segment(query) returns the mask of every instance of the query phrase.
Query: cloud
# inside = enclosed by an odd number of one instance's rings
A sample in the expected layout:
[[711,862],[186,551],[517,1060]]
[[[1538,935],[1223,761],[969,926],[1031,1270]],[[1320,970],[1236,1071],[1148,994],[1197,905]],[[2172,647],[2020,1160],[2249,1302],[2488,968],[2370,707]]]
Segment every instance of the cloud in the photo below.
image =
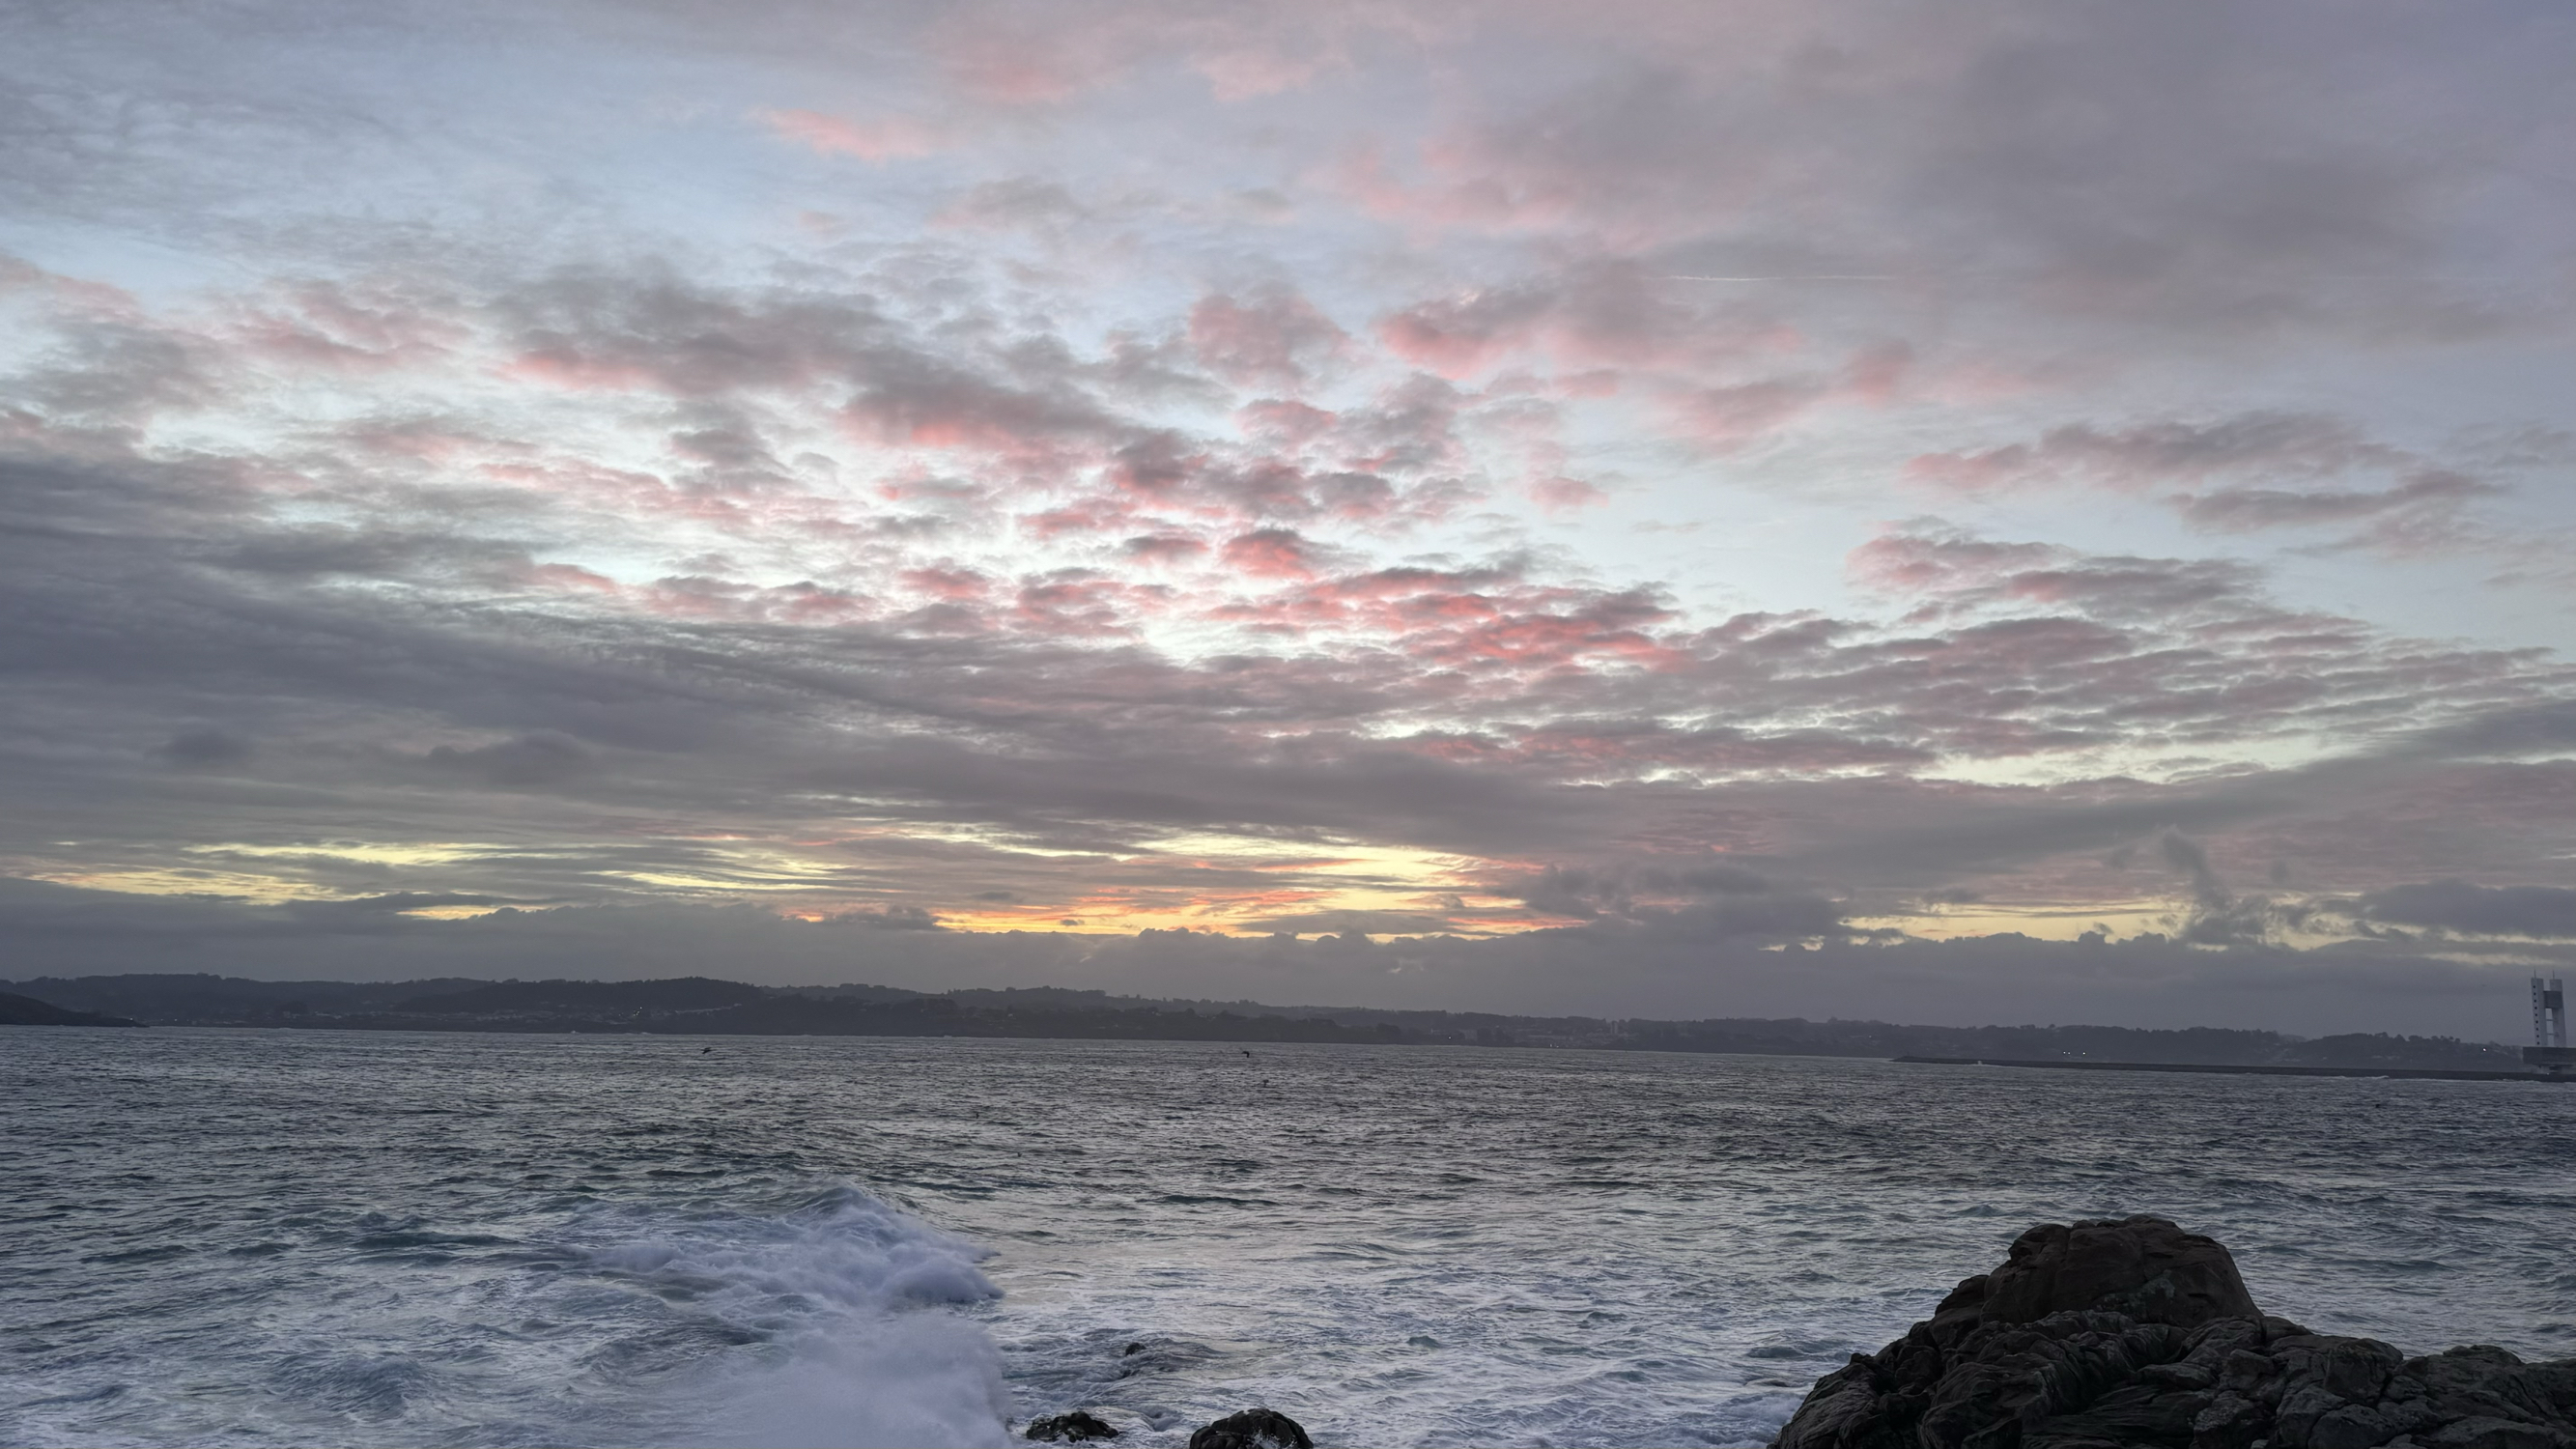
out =
[[596,766],[595,752],[578,740],[559,731],[534,731],[487,745],[461,749],[450,745],[435,746],[424,758],[431,767],[506,788],[550,785],[584,774]]
[[966,190],[939,213],[938,220],[947,226],[1022,231],[1049,236],[1061,234],[1067,228],[1090,219],[1094,213],[1059,183],[1022,177],[981,183]]
[[2221,531],[2242,531],[2281,526],[2312,526],[2364,520],[2396,513],[2411,513],[2421,516],[2504,491],[2496,485],[2450,472],[2430,471],[2416,474],[2396,486],[2378,491],[2334,490],[2305,491],[2251,488],[2222,489],[2180,501],[2180,514],[2195,524]]
[[1272,528],[1253,531],[1229,540],[1222,551],[1223,560],[1230,567],[1255,577],[1274,578],[1310,578],[1316,570],[1311,544],[1293,530]]
[[1736,360],[1775,349],[1786,340],[1776,319],[1757,309],[1695,296],[1629,259],[1586,258],[1520,278],[1419,301],[1381,316],[1374,327],[1379,340],[1394,356],[1449,378],[1462,379],[1535,355],[1564,370],[1652,368]]
[[2368,920],[2471,934],[2565,939],[2576,938],[2576,890],[2541,886],[2482,886],[2456,879],[2394,885],[2361,897],[2359,913]]
[[174,736],[158,749],[158,753],[176,767],[191,770],[216,770],[249,762],[256,753],[253,742],[215,729],[188,730]]
[[[1981,496],[2051,485],[2097,487],[2120,493],[2153,494],[2192,527],[2220,533],[2369,524],[2354,541],[2389,553],[2423,552],[2473,541],[2461,515],[2468,504],[2505,495],[2503,485],[2364,436],[2350,420],[2317,414],[2253,412],[2203,423],[2169,420],[2112,430],[2081,422],[2052,428],[2036,440],[1977,451],[1917,455],[1905,465],[1908,478],[1951,492]],[[2357,474],[2382,474],[2393,480],[2381,488],[2317,485]]]
[[1204,297],[1192,307],[1188,321],[1189,340],[1202,366],[1235,385],[1295,392],[1306,385],[1312,373],[1338,359],[1348,335],[1304,297],[1275,288],[1243,301],[1220,293]]
[[845,155],[876,163],[926,156],[942,148],[943,139],[936,129],[915,119],[897,116],[860,121],[809,110],[762,110],[754,117],[780,137],[823,155]]
[[1552,865],[1530,877],[1497,882],[1495,888],[1546,914],[1589,920],[1607,915],[1630,916],[1641,910],[1655,914],[1660,906],[1701,903],[1707,899],[1764,895],[1774,890],[1773,883],[1749,869],[1727,865],[1675,867],[1633,863],[1607,868]]
[[840,913],[824,918],[832,924],[879,930],[910,931],[934,931],[942,929],[939,919],[926,909],[916,906],[894,906],[881,909]]
[[2238,472],[2322,476],[2362,467],[2397,465],[2412,461],[2409,453],[2367,440],[2351,421],[2326,415],[2259,411],[2202,422],[2166,420],[2113,429],[2078,422],[2051,429],[2033,443],[2017,443],[1974,453],[1924,454],[1910,461],[1907,471],[1917,479],[1964,492],[1986,492],[2075,477],[2130,491]]

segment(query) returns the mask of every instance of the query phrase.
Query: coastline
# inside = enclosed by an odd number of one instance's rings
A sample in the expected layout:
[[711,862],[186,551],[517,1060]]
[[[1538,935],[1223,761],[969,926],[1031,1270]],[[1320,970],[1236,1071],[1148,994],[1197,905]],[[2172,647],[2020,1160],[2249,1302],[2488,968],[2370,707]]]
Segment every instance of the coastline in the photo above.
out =
[[2576,1074],[2384,1067],[2344,1067],[2084,1061],[1907,1055],[1890,1058],[1895,1063],[1913,1065],[1966,1065],[2037,1069],[2375,1079],[2487,1081],[2526,1081],[2550,1083],[2576,1083]]
[[1695,1020],[1531,1015],[1421,1008],[1274,1005],[1253,1001],[1134,997],[1066,988],[956,989],[936,994],[868,984],[780,987],[702,977],[626,981],[425,979],[392,982],[268,981],[198,975],[128,975],[0,981],[0,991],[24,993],[50,1009],[114,1015],[148,1025],[595,1035],[961,1037],[1512,1047],[1718,1055],[2177,1069],[2294,1069],[2280,1074],[2384,1076],[2397,1073],[2516,1081],[2532,1074],[2503,1043],[2367,1032],[2298,1039],[2269,1029],[2024,1024],[1965,1027],[1846,1019],[1708,1018]]

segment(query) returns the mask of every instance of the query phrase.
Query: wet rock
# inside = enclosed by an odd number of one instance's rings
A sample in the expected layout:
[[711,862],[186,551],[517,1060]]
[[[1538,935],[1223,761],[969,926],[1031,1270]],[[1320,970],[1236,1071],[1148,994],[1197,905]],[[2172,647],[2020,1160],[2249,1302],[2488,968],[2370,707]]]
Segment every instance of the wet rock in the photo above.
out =
[[2037,1225],[2011,1244],[2007,1262],[1987,1277],[1982,1313],[1986,1322],[2028,1323],[2068,1310],[2112,1311],[2142,1321],[2192,1328],[2217,1318],[2259,1319],[2260,1315],[2228,1252],[2211,1238],[2187,1233],[2165,1219],[2137,1215],[2126,1220]]
[[1098,1439],[1112,1439],[1118,1437],[1119,1431],[1108,1423],[1085,1411],[1076,1410],[1063,1414],[1034,1419],[1026,1428],[1025,1437],[1030,1440],[1082,1443]]
[[1184,1371],[1201,1366],[1221,1356],[1218,1350],[1207,1345],[1187,1340],[1157,1337],[1130,1341],[1121,1350],[1114,1372],[1121,1379],[1150,1374]]
[[1255,1408],[1236,1413],[1202,1426],[1188,1440],[1188,1449],[1313,1449],[1311,1438],[1297,1422],[1285,1415],[1266,1408]]
[[2413,1360],[2378,1341],[2316,1334],[2287,1320],[2260,1314],[2223,1246],[2156,1217],[2033,1227],[1993,1273],[1965,1280],[1904,1337],[1821,1378],[1776,1441],[1779,1449],[2255,1449],[2576,1449],[2576,1360],[2528,1365],[2501,1348],[2471,1347]]

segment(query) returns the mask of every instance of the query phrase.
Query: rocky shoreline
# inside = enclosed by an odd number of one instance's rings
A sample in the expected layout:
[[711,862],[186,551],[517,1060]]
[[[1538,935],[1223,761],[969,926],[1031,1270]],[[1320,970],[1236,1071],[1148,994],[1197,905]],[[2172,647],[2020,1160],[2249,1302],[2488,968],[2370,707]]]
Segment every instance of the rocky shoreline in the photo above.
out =
[[[2497,1346],[2468,1346],[2413,1358],[2376,1339],[2318,1334],[2257,1307],[2225,1247],[2160,1217],[2036,1225],[2014,1241],[2002,1266],[1963,1281],[1900,1339],[1817,1380],[1771,1449],[2576,1449],[2576,1359],[2529,1363]],[[1283,1414],[1254,1408],[1201,1427],[1188,1449],[1312,1449],[1305,1430]],[[1120,1437],[1117,1427],[1078,1409],[1029,1423],[1026,1439],[1077,1444]]]
[[2318,1334],[2258,1309],[2224,1246],[2159,1217],[2035,1226],[2016,1240],[1998,1269],[1965,1280],[1904,1337],[1820,1379],[1775,1442],[1776,1449],[2424,1449],[2576,1449],[2576,1359],[2529,1364],[2501,1348],[2474,1345],[2416,1358],[2377,1340]]

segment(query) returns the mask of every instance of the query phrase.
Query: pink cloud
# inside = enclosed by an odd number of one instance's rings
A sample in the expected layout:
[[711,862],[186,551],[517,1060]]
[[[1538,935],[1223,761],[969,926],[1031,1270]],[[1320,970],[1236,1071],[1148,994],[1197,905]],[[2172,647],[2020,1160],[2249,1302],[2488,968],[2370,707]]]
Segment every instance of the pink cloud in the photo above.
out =
[[1684,434],[1707,447],[1724,451],[1740,447],[1779,430],[1834,393],[1830,385],[1813,378],[1792,377],[1684,391],[1668,403]]
[[1287,529],[1267,528],[1238,536],[1228,541],[1222,552],[1223,561],[1231,568],[1254,577],[1285,578],[1309,578],[1316,572],[1312,546],[1296,532]]
[[592,358],[569,346],[547,346],[524,352],[500,368],[502,376],[569,391],[630,391],[654,387],[659,379],[650,367]]
[[1266,445],[1291,450],[1300,449],[1326,435],[1337,420],[1336,414],[1299,401],[1273,398],[1250,403],[1237,410],[1236,419],[1242,432]]
[[1399,358],[1453,379],[1474,375],[1528,344],[1550,308],[1548,299],[1535,293],[1474,292],[1450,299],[1423,303],[1381,319],[1376,327],[1381,342]]
[[436,360],[466,341],[471,332],[460,321],[394,293],[345,287],[328,283],[306,283],[281,290],[269,305],[250,309],[236,329],[234,336],[256,356],[283,364],[351,372],[371,372]]
[[1596,485],[1581,479],[1560,475],[1548,475],[1533,479],[1526,487],[1530,497],[1544,509],[1551,512],[1571,512],[1607,503],[1609,495]]
[[1890,340],[1861,349],[1848,360],[1841,383],[1841,392],[1861,401],[1882,406],[1892,401],[1918,362],[1912,345],[1900,340]]
[[860,121],[809,110],[790,109],[757,111],[754,116],[782,139],[800,144],[821,155],[848,155],[873,163],[924,156],[945,148],[946,140],[939,132],[915,119],[899,116]]
[[899,575],[901,582],[916,592],[950,603],[983,599],[991,590],[992,580],[976,570],[950,567],[924,567],[905,570]]
[[1284,290],[1273,290],[1244,301],[1220,293],[1204,297],[1192,308],[1188,323],[1189,341],[1202,366],[1236,385],[1295,391],[1303,387],[1316,370],[1334,360],[1347,339],[1342,329],[1300,295]]

